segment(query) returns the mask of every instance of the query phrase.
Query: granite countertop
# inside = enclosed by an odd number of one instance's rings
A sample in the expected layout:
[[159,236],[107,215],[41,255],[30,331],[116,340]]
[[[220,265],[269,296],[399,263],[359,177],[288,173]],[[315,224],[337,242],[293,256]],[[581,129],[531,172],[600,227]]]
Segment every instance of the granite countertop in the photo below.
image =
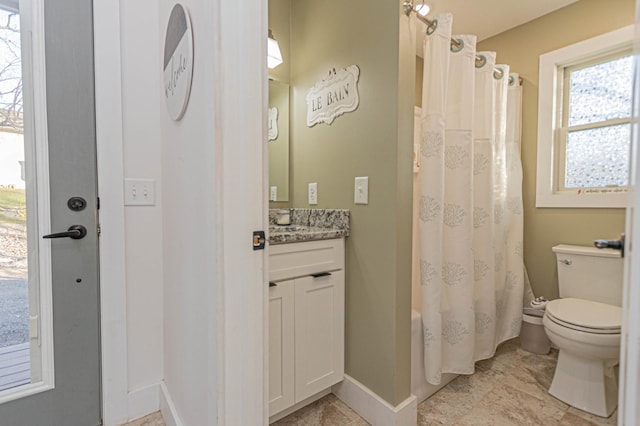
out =
[[269,211],[269,225],[268,240],[270,244],[278,244],[327,239],[349,237],[349,210],[335,209],[286,209],[290,211],[291,224],[287,225],[276,225],[277,211],[282,209],[274,209]]

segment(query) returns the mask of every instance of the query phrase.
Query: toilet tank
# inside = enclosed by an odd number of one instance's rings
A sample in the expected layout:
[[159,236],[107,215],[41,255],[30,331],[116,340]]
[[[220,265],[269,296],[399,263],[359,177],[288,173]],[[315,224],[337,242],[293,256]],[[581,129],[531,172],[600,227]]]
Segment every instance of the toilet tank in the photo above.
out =
[[571,297],[589,300],[621,306],[622,302],[623,272],[623,259],[619,250],[609,249],[600,249],[593,247],[566,245],[559,245],[552,248],[556,255],[559,287],[559,294],[561,298]]

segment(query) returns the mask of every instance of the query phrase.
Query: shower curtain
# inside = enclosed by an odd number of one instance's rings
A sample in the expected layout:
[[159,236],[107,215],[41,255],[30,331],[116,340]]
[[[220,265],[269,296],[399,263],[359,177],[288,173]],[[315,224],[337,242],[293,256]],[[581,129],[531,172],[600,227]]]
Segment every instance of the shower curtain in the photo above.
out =
[[476,38],[470,35],[456,36],[457,44],[451,44],[451,14],[436,16],[437,27],[427,32],[424,48],[424,66],[420,142],[420,165],[416,181],[417,227],[416,245],[421,288],[426,380],[439,385],[443,373],[473,374],[475,361],[492,357],[498,344],[520,334],[525,273],[522,255],[523,243],[522,172],[520,158],[521,89],[518,74],[509,74],[509,66],[496,64],[496,52],[475,52]]

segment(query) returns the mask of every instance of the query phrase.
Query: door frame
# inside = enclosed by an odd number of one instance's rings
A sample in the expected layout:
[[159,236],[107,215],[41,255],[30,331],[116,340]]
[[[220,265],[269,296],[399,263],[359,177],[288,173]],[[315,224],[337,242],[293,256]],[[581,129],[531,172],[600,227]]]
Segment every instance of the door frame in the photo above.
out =
[[637,62],[640,52],[638,45],[640,38],[640,0],[636,0],[634,51],[636,62],[634,69],[633,118],[632,123],[630,165],[631,169],[627,204],[625,229],[626,235],[625,250],[628,254],[625,258],[624,285],[623,290],[623,314],[621,344],[620,374],[618,416],[618,424],[632,426],[640,423],[640,407],[635,403],[640,393],[640,289],[638,285],[640,280],[640,253],[633,252],[633,242],[640,243],[640,100],[640,66]]
[[[202,24],[215,25],[221,41],[212,54],[222,59],[222,52],[242,51],[243,55],[231,55],[218,62],[216,69],[225,79],[218,77],[216,83],[218,111],[223,128],[220,135],[210,135],[218,143],[224,168],[219,167],[221,202],[217,205],[224,223],[218,223],[220,235],[216,244],[227,253],[220,260],[222,273],[217,277],[218,311],[219,326],[213,344],[220,343],[217,379],[217,408],[220,424],[233,424],[233,420],[243,418],[245,424],[266,424],[268,418],[267,341],[268,327],[267,250],[257,253],[248,251],[250,231],[267,227],[268,203],[268,153],[263,142],[267,140],[266,117],[268,88],[266,62],[267,0],[248,5],[232,0],[222,0],[212,17],[199,17]],[[101,236],[100,241],[102,372],[103,381],[102,400],[104,425],[115,425],[127,421],[131,410],[128,389],[126,310],[125,238],[123,116],[122,98],[120,1],[94,0],[94,33],[96,121],[98,174],[98,192],[101,200],[100,213]],[[241,190],[222,191],[225,182],[255,184],[256,180],[262,180],[262,186],[251,190],[260,192],[260,199],[256,200]],[[247,176],[247,151],[262,157],[263,168]],[[261,291],[257,294],[253,285],[237,285],[255,280],[258,275],[262,278]],[[244,93],[249,88],[261,87],[262,106],[256,107],[256,91]],[[248,409],[246,401],[262,401],[262,408]],[[247,263],[263,265],[258,272],[245,267]],[[238,211],[254,211],[257,206],[260,214],[238,215]],[[249,348],[253,351],[243,351],[243,356],[234,356],[240,348]],[[250,333],[235,333],[239,329],[250,330]],[[223,141],[243,141],[232,144]],[[196,40],[196,47],[204,42]]]
[[126,308],[125,237],[124,180],[124,164],[120,28],[120,1],[93,0],[94,16],[95,101],[96,105],[96,133],[98,176],[98,193],[101,200],[100,211],[100,222],[101,234],[99,242],[100,258],[100,281],[102,369],[102,412],[104,425],[115,425],[127,421],[129,416],[128,395],[127,340]]

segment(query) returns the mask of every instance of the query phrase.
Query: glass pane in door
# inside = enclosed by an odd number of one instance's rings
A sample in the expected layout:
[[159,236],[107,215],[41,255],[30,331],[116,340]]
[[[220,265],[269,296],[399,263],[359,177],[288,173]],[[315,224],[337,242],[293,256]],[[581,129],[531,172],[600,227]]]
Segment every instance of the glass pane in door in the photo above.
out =
[[0,392],[31,382],[30,367],[29,316],[28,261],[25,156],[21,61],[20,24],[18,11],[4,9],[0,5]]

